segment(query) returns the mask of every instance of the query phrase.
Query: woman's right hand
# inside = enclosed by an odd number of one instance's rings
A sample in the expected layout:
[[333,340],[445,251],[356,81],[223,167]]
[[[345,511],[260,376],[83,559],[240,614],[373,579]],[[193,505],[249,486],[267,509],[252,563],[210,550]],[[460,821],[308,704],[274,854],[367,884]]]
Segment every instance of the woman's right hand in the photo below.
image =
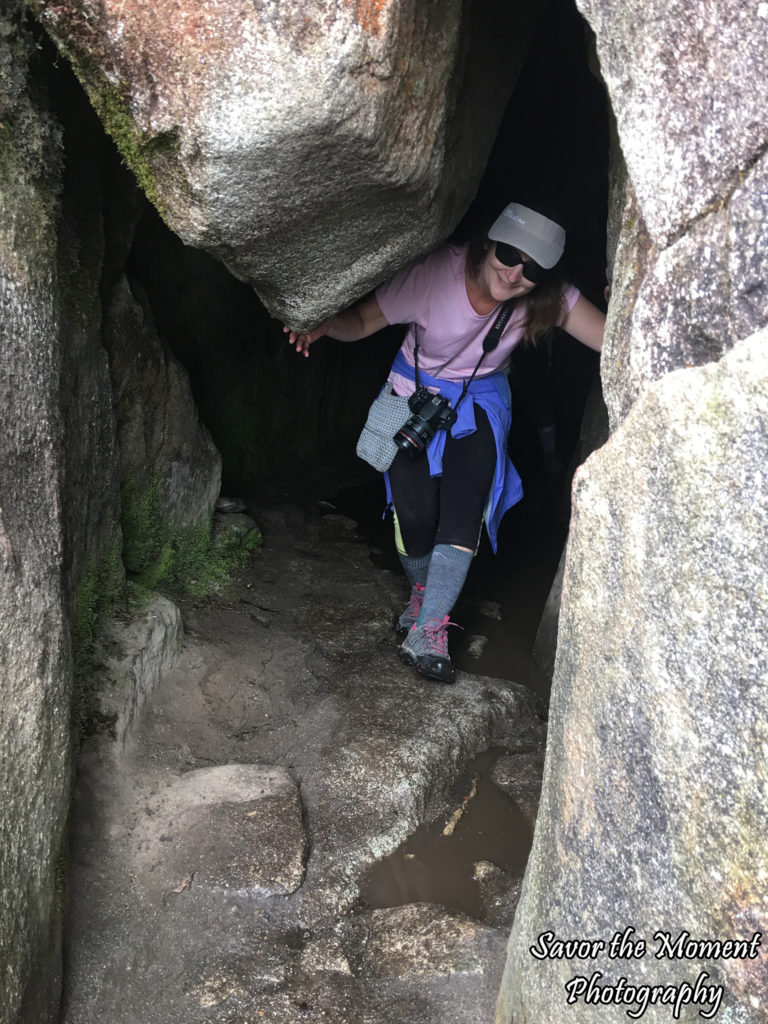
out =
[[388,322],[385,318],[374,295],[369,297],[333,316],[310,331],[295,331],[286,326],[282,329],[289,335],[289,343],[295,345],[297,353],[302,353],[306,358],[309,354],[309,347],[319,338],[326,334],[332,338],[344,342],[354,342],[368,336],[386,326]]
[[285,325],[283,331],[289,335],[288,340],[290,345],[295,345],[297,353],[303,353],[305,357],[309,357],[309,347],[319,338],[327,333],[329,322],[327,321],[310,331],[295,331]]

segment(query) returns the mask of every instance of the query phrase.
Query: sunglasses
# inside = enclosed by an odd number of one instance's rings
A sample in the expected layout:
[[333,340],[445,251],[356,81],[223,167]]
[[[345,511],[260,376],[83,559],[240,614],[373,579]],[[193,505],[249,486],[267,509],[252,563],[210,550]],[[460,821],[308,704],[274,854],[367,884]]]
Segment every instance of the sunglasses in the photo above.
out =
[[534,261],[525,259],[516,248],[506,243],[495,242],[495,256],[502,264],[508,267],[522,266],[522,276],[531,283],[539,283],[546,274],[546,270]]

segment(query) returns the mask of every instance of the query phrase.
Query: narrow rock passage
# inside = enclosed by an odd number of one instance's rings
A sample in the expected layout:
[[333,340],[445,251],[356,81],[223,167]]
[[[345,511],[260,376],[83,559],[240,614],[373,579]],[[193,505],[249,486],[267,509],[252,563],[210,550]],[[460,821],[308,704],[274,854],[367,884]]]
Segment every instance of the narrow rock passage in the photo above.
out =
[[[494,745],[513,755],[541,750],[542,726],[530,692],[517,684],[460,673],[453,688],[428,683],[399,662],[392,621],[404,598],[403,580],[373,564],[352,519],[286,505],[254,512],[264,535],[264,549],[223,602],[185,611],[185,640],[176,667],[159,685],[123,750],[105,735],[87,741],[81,755],[73,817],[65,1024],[130,1024],[292,1022],[472,1022],[492,1020],[510,922],[493,917],[493,926],[441,906],[420,903],[371,911],[358,899],[361,881],[372,863],[393,851],[423,820],[453,814],[451,788],[471,758]],[[502,888],[519,889],[519,878],[502,878]]]

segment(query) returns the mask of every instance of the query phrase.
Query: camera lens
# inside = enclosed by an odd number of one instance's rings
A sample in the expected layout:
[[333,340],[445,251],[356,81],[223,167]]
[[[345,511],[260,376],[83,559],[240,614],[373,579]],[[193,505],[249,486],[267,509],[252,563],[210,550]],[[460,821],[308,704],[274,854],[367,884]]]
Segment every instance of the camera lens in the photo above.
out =
[[396,445],[401,449],[408,452],[413,457],[424,449],[424,444],[419,437],[418,431],[408,429],[413,426],[411,420],[397,431],[393,438]]

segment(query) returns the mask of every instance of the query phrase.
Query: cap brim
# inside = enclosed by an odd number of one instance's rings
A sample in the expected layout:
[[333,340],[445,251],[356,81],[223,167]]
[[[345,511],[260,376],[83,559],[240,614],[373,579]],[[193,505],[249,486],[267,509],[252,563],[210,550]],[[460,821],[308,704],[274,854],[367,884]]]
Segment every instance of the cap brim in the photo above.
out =
[[560,225],[546,217],[518,204],[509,204],[493,224],[488,234],[491,240],[504,242],[518,248],[545,269],[550,269],[558,263],[563,254],[565,243],[565,231]]

